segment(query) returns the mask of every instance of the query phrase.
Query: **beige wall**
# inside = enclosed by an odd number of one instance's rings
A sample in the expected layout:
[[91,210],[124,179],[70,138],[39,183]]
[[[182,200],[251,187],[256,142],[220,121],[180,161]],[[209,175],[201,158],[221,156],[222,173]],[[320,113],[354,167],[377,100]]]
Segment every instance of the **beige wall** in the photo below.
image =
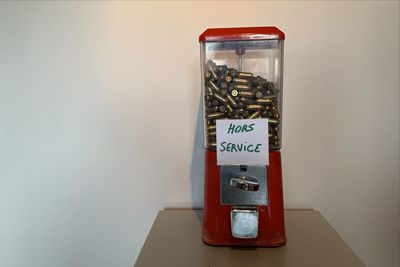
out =
[[283,163],[286,208],[308,207],[318,209],[364,262],[370,267],[399,266],[399,2],[299,2],[141,2],[0,3],[0,266],[131,266],[138,254],[158,210],[167,207],[197,207],[202,205],[203,161],[201,118],[199,114],[200,82],[198,34],[209,27],[276,25],[286,33],[284,85]]

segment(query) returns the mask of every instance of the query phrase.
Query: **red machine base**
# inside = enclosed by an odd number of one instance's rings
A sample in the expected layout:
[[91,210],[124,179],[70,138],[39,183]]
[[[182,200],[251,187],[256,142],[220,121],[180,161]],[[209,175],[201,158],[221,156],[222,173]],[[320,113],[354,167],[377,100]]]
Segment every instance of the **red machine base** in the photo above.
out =
[[269,151],[269,157],[268,178],[267,182],[268,192],[268,206],[258,206],[259,218],[258,237],[254,239],[240,239],[232,236],[230,218],[231,206],[227,205],[221,205],[220,198],[220,168],[217,164],[216,155],[216,151],[205,151],[205,187],[202,238],[205,243],[216,246],[254,246],[275,247],[284,245],[286,241],[284,219],[284,212],[282,183],[281,160],[280,151]]

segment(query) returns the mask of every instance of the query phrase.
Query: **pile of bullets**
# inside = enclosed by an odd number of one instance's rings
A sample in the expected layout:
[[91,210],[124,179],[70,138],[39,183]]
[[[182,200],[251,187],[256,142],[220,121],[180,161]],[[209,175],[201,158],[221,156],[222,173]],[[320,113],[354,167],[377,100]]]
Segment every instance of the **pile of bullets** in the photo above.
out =
[[205,114],[207,131],[206,144],[208,149],[216,149],[216,119],[247,119],[268,118],[269,130],[268,138],[270,149],[279,149],[280,145],[279,130],[280,116],[278,108],[278,96],[279,90],[273,82],[259,76],[256,76],[249,72],[242,72],[224,65],[218,65],[210,59],[206,64],[204,73],[205,89]]

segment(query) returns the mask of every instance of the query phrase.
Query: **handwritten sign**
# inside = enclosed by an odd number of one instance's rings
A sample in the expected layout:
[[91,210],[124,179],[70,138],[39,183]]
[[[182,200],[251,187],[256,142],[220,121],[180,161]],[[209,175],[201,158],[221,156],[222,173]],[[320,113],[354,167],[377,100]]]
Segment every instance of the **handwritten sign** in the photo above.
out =
[[269,165],[269,159],[268,154],[269,150],[268,143],[268,119],[254,119],[248,120],[245,119],[241,120],[216,120],[217,148],[217,165]]

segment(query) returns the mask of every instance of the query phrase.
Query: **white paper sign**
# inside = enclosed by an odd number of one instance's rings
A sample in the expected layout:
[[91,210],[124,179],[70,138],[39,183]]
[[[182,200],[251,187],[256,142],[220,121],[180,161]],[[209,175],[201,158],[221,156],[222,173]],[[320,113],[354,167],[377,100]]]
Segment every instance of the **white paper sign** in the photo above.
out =
[[216,120],[217,150],[217,165],[269,165],[268,128],[268,119],[262,119],[238,120]]

